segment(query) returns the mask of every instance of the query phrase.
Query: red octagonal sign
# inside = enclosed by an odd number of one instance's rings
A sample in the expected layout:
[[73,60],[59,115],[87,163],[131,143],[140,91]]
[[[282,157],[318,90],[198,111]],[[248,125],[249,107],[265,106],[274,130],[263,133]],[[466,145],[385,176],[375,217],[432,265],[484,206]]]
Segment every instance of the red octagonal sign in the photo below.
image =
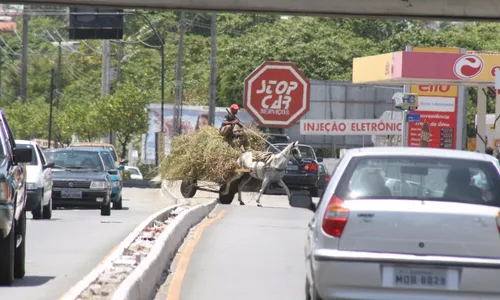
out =
[[310,82],[294,64],[289,62],[265,62],[249,75],[245,81],[245,88],[244,105],[246,109],[255,119],[261,126],[287,128],[291,126],[304,115],[308,112],[310,99]]

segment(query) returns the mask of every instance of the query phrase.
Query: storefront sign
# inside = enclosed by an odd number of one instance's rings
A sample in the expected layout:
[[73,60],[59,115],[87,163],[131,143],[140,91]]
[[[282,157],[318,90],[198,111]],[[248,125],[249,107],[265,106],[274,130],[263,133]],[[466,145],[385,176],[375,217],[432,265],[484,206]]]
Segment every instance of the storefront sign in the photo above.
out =
[[341,120],[304,120],[300,120],[300,134],[305,135],[351,135],[355,136],[366,135],[397,135],[401,134],[402,126],[402,122],[393,120],[365,119]]
[[[433,85],[412,85],[410,91],[419,95],[419,107],[415,112],[420,114],[420,122],[409,123],[408,128],[408,146],[413,147],[447,148],[452,149],[456,149],[456,133],[458,97],[458,86],[442,85],[437,84]],[[461,50],[460,48],[441,48],[419,47],[413,47],[412,52],[419,52],[450,53],[459,54]]]

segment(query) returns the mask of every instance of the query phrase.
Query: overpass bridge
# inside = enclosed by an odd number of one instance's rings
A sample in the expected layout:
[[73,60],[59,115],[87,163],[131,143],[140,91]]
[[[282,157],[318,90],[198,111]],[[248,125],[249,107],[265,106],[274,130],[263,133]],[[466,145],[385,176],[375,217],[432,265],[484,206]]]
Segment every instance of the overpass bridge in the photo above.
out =
[[487,21],[500,20],[500,1],[486,0],[25,0],[19,1],[8,1],[12,3],[35,4],[57,4],[91,6],[104,6],[111,7],[179,10],[214,11],[227,11],[257,13],[275,13],[291,15],[308,15],[350,17],[362,17],[419,19],[460,20],[465,21],[480,20]]

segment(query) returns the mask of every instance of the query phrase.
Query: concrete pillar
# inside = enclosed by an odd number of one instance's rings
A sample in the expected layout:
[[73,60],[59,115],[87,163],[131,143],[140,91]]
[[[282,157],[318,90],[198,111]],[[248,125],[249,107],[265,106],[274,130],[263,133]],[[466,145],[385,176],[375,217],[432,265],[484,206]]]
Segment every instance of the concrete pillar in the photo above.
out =
[[[477,99],[477,131],[478,135],[476,137],[476,149],[482,153],[484,153],[486,148],[485,144],[481,139],[485,139],[486,131],[486,115],[487,99],[486,95],[484,91],[485,91],[487,87],[483,85],[478,86]],[[489,140],[493,137],[488,137]]]

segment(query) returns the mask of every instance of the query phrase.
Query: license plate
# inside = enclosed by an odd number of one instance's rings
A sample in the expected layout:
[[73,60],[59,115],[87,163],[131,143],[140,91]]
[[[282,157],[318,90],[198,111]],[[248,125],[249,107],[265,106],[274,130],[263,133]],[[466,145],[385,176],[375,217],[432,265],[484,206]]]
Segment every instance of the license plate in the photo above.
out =
[[61,193],[61,198],[72,199],[78,199],[82,198],[82,192],[80,191],[66,190],[62,190]]
[[401,288],[439,289],[448,290],[454,290],[458,289],[458,271],[453,269],[435,268],[402,267],[384,267],[383,285],[392,287]]
[[287,167],[287,171],[298,171],[298,166],[294,165],[288,165]]

